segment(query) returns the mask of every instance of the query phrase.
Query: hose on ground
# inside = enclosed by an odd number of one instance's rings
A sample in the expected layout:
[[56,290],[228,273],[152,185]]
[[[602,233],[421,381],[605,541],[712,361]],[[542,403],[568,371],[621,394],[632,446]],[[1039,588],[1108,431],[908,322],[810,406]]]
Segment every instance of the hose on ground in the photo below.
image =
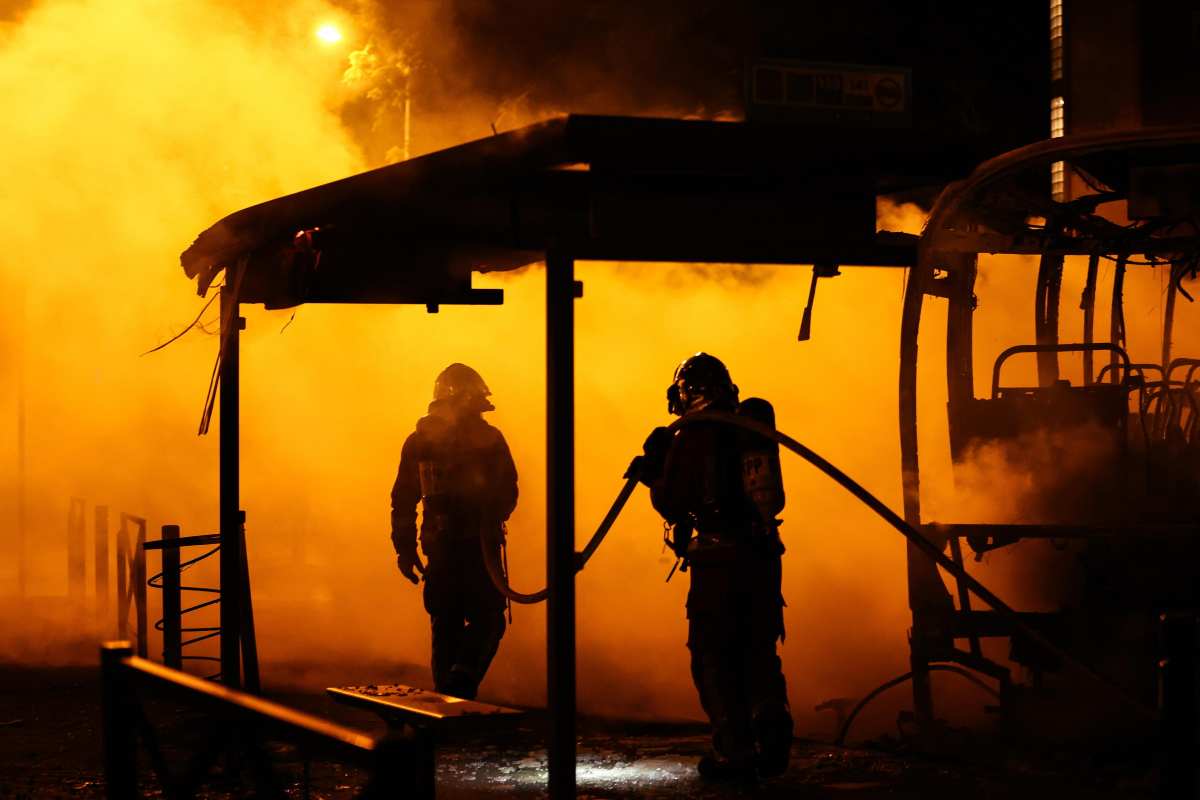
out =
[[[1134,697],[1094,668],[1065,651],[1023,620],[1018,613],[963,568],[942,553],[941,549],[928,540],[882,501],[830,462],[797,440],[771,427],[749,418],[725,412],[701,411],[680,418],[667,428],[673,432],[686,425],[704,423],[719,423],[741,428],[773,441],[796,454],[828,476],[894,528],[929,559],[958,579],[972,593],[992,609],[1016,631],[1062,661],[1072,666],[1099,685],[1110,691],[1132,709],[1151,719],[1158,719],[1157,711]],[[619,514],[637,481],[630,477],[605,519],[589,544],[589,549],[593,552]],[[501,577],[493,555],[485,549],[484,555],[489,574],[500,590],[516,602],[538,602],[548,596],[548,588],[531,595],[519,595],[534,600],[517,600]]]
[[[878,686],[859,701],[848,714],[840,727],[834,742],[838,746],[843,746],[851,726],[858,714],[873,700],[887,690],[910,680],[913,676],[913,672],[909,671]],[[927,666],[927,671],[945,671],[957,674],[983,689],[995,697],[1001,699],[1000,693],[966,670],[953,665],[941,664],[931,664]]]

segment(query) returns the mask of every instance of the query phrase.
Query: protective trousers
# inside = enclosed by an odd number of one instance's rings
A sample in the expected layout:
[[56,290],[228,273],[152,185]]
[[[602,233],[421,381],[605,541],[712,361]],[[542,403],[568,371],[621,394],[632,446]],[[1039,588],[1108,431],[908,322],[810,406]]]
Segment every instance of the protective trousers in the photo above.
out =
[[432,669],[436,691],[458,697],[473,699],[505,632],[505,602],[488,577],[477,539],[463,539],[453,547],[444,546],[425,547],[428,563],[425,576],[424,605],[431,617],[432,635]]
[[727,549],[720,557],[692,565],[688,599],[689,639],[692,675],[702,705],[712,724],[714,752],[734,766],[750,766],[756,757],[786,760],[792,740],[792,719],[776,643],[783,635],[780,557],[763,554],[744,544]]

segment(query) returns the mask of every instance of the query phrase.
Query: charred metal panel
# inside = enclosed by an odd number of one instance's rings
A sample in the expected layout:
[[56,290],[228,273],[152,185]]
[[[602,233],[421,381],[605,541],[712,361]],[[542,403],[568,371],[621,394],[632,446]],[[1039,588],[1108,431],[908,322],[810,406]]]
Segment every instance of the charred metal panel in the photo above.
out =
[[[794,247],[817,241],[870,242],[875,235],[875,199],[873,187],[843,182],[812,182],[789,191],[768,181],[738,178],[699,179],[690,182],[666,181],[645,177],[627,181],[601,181],[591,196],[591,241],[601,244],[608,240],[624,243],[629,251],[638,250],[641,241],[656,249],[698,252],[763,251],[774,250],[782,256]],[[655,246],[655,240],[678,243],[676,248]]]
[[1080,387],[1054,386],[1043,389],[1025,389],[1003,392],[1000,397],[983,399],[972,398],[963,402],[959,409],[961,416],[958,422],[964,450],[992,441],[1018,438],[1023,435],[1059,429],[1095,425],[1111,436],[1114,446],[1123,447],[1128,423],[1128,388],[1122,385],[1105,384]]

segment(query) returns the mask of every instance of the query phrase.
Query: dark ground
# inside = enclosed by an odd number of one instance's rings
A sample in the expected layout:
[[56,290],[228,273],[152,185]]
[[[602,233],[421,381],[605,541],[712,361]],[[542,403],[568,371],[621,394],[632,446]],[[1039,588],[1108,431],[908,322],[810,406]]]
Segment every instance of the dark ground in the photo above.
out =
[[[1154,777],[1146,752],[1055,751],[1042,746],[997,745],[961,731],[942,744],[958,754],[919,754],[907,743],[887,739],[865,747],[839,748],[815,741],[798,741],[794,748],[792,765],[784,777],[752,787],[714,787],[699,783],[693,767],[708,746],[705,731],[697,726],[655,725],[586,719],[581,722],[578,775],[579,796],[602,798],[646,797],[883,798],[961,798],[972,800],[1051,798],[1150,798]],[[43,668],[0,666],[0,798],[90,798],[103,796],[98,670],[80,667]],[[544,793],[545,752],[535,725],[488,739],[463,737],[443,742],[439,751],[438,790],[440,798],[537,797]],[[278,695],[274,698],[374,734],[383,733],[383,726],[370,714],[338,706],[315,692]],[[363,783],[363,772],[329,763],[313,763],[310,772],[313,798],[350,798]],[[151,709],[169,759],[182,756],[189,722],[161,707]],[[301,763],[294,750],[276,745],[270,750],[290,796],[301,797]],[[250,796],[250,790],[219,786],[219,775],[205,797]],[[146,796],[162,796],[145,761],[142,776]]]

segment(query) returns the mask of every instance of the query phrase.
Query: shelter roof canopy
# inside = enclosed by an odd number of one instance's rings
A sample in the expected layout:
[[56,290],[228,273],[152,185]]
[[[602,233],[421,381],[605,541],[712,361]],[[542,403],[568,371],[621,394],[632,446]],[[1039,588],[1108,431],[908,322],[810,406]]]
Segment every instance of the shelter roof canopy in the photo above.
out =
[[241,301],[281,308],[307,302],[455,303],[498,302],[496,295],[471,288],[471,272],[513,269],[539,260],[556,248],[580,259],[770,263],[908,264],[913,260],[914,237],[875,234],[876,194],[940,182],[964,174],[979,154],[908,132],[762,125],[748,123],[573,115],[554,119],[384,167],[255,205],[227,216],[200,234],[180,261],[203,295],[223,269],[235,276]]

